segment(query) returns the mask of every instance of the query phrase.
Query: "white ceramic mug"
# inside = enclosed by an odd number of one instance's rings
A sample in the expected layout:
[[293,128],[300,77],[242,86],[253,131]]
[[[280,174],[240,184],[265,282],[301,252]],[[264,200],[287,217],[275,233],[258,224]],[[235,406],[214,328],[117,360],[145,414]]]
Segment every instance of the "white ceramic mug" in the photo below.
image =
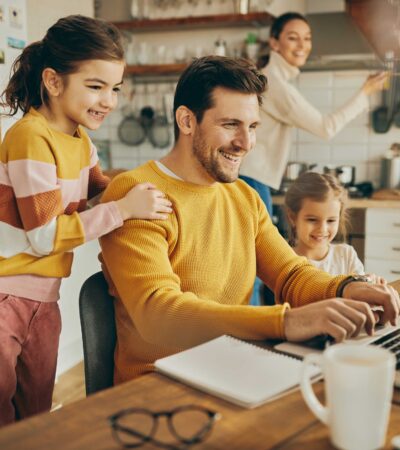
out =
[[[301,390],[306,403],[312,411],[330,430],[331,441],[337,447],[344,450],[374,450],[384,446],[392,399],[396,360],[394,355],[389,351],[372,345],[362,346],[347,344],[337,344],[328,348],[321,354],[308,354],[303,361],[301,380]],[[325,389],[326,407],[321,404],[312,390],[308,368],[312,363],[321,367],[325,380]]]

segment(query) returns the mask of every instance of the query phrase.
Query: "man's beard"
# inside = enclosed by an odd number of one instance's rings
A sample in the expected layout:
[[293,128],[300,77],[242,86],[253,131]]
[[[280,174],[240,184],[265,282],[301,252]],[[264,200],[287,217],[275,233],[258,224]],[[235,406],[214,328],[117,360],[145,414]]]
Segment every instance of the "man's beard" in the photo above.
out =
[[[218,160],[219,150],[224,150],[223,146],[214,153],[211,151],[207,151],[209,148],[204,139],[200,131],[196,131],[194,137],[193,142],[193,146],[192,151],[197,160],[206,171],[215,181],[223,183],[231,183],[237,180],[239,171],[235,172],[224,171],[219,161]],[[234,153],[230,147],[230,152]],[[215,158],[212,157],[215,155]]]

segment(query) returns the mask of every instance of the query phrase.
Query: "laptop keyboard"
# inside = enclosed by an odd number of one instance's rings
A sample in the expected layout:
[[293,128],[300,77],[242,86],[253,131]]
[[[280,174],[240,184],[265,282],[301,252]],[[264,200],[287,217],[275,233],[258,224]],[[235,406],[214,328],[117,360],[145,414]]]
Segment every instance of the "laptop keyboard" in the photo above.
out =
[[[400,370],[400,328],[399,328],[379,338],[371,343],[371,345],[376,345],[385,348],[389,350],[395,354],[397,363],[396,366],[396,370]],[[320,335],[306,341],[302,342],[302,345],[316,350],[323,350],[330,345],[334,343],[333,339],[328,335]]]
[[400,329],[397,329],[379,338],[375,341],[370,344],[375,345],[385,348],[389,350],[395,354],[397,363],[396,364],[396,370],[400,370]]

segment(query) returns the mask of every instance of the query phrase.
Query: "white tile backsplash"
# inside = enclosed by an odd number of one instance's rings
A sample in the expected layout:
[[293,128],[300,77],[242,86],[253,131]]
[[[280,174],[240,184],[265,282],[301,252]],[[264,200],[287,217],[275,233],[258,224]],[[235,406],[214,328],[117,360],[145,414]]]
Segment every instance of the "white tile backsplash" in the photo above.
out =
[[380,161],[378,162],[371,162],[369,161],[368,163],[367,180],[372,182],[375,186],[380,186],[381,184],[381,166]]
[[380,162],[381,157],[382,158],[389,148],[386,144],[379,143],[379,144],[374,143],[370,143],[368,147],[368,161],[372,163]]
[[307,144],[299,143],[297,152],[299,160],[311,163],[329,163],[331,160],[331,150],[330,145],[314,144]]
[[368,163],[366,162],[357,162],[356,169],[356,178],[355,182],[358,183],[364,182],[367,181],[372,181],[368,179]]
[[387,133],[380,134],[373,131],[372,128],[369,131],[369,143],[376,144],[380,144],[389,148],[392,143],[396,142],[400,142],[400,129],[393,125],[392,126]]
[[368,141],[369,131],[367,126],[355,126],[351,123],[345,127],[331,139],[331,141],[334,147],[339,146],[342,144],[349,144],[354,143],[359,144],[363,144],[367,147]]
[[346,87],[348,86],[341,88],[335,88],[333,92],[333,97],[332,110],[338,109],[348,103],[350,99],[351,99],[358,93],[358,89],[354,89],[354,87]]
[[368,149],[366,145],[363,145],[351,143],[352,144],[344,144],[339,146],[335,146],[334,153],[334,162],[338,161],[340,162],[351,163],[357,163],[360,161],[366,161],[368,158]]

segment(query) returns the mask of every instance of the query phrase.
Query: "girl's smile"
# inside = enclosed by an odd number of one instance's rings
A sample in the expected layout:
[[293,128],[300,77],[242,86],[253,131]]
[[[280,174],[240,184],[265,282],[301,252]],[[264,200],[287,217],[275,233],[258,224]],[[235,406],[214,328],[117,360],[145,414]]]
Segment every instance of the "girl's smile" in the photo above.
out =
[[335,237],[338,231],[341,206],[340,202],[334,193],[330,192],[325,200],[320,202],[307,198],[303,199],[301,208],[297,215],[291,219],[296,230],[297,243],[295,249],[296,252],[310,259],[319,260],[323,259],[326,255],[329,248],[329,244]]
[[45,69],[44,77],[47,82],[50,95],[50,106],[42,104],[38,111],[44,115],[54,128],[67,134],[74,135],[78,126],[81,125],[91,130],[97,130],[107,116],[117,106],[117,94],[121,87],[124,68],[124,62],[115,60],[110,61],[104,60],[89,60],[80,62],[78,71],[67,75],[61,76],[50,69]]

